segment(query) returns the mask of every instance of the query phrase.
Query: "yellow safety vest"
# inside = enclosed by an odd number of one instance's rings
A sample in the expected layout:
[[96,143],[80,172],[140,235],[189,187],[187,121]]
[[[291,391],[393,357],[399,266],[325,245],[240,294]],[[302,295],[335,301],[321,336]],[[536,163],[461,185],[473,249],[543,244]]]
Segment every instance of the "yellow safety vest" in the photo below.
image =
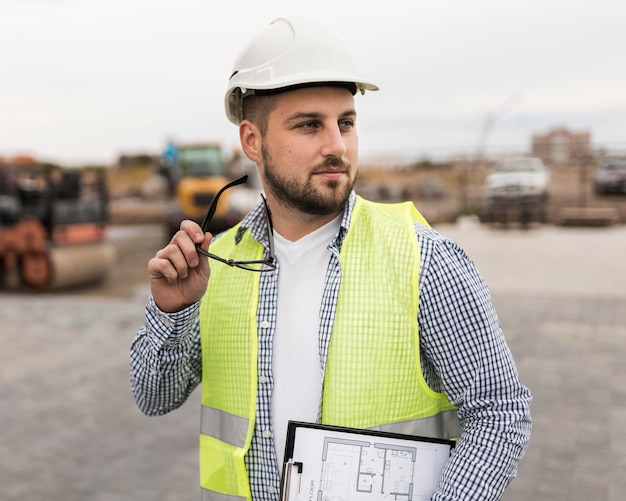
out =
[[[456,409],[444,395],[432,391],[424,381],[421,368],[417,317],[419,300],[418,279],[420,254],[413,223],[428,224],[411,203],[383,204],[366,201],[357,196],[350,227],[340,251],[341,280],[325,371],[322,404],[322,423],[445,438],[457,437],[459,426]],[[252,438],[256,405],[258,345],[257,338],[257,308],[259,296],[259,274],[215,264],[200,311],[203,370],[202,393],[202,420],[200,442],[200,476],[203,500],[220,501],[252,499],[244,459]],[[239,260],[262,259],[263,247],[246,231],[243,236],[236,226],[217,240],[211,249],[217,254]]]

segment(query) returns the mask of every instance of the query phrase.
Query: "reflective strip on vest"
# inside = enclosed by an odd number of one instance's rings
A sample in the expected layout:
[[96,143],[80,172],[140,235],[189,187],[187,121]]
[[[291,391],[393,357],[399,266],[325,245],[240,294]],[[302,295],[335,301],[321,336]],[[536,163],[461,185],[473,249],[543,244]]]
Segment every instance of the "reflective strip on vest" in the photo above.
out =
[[202,406],[201,411],[201,433],[212,437],[237,447],[242,448],[245,446],[249,423],[248,419],[228,413],[218,409],[206,406]]
[[206,488],[201,488],[201,501],[246,501],[247,498],[239,496],[220,493]]
[[461,429],[456,408],[451,410],[443,411],[434,416],[424,418],[393,423],[387,423],[371,427],[372,430],[418,436],[442,438],[456,438],[460,435]]

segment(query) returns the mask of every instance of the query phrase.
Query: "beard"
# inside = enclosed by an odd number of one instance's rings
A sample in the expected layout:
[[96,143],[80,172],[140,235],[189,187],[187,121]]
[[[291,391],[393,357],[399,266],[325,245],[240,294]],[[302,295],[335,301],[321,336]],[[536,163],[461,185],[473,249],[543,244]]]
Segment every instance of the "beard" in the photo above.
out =
[[[350,179],[345,183],[335,180],[325,180],[325,188],[316,187],[311,181],[313,174],[309,174],[308,182],[301,183],[295,179],[288,179],[278,174],[272,163],[271,155],[264,144],[262,150],[265,179],[267,185],[279,202],[285,206],[309,215],[324,216],[341,212],[345,207],[355,183],[356,179]],[[338,171],[349,173],[351,170],[351,166],[338,157],[332,157],[310,169],[312,173],[332,167]]]

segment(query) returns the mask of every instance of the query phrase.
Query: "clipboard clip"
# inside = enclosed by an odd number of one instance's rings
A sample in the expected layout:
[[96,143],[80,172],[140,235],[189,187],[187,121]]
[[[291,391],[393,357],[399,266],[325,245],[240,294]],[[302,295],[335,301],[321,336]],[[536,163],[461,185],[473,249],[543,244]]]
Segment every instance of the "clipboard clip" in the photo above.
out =
[[298,500],[301,500],[300,490],[301,486],[301,482],[303,467],[303,463],[294,461],[292,457],[290,459],[284,462],[283,469],[283,488],[282,490],[281,501],[289,501],[289,497],[291,481],[291,475],[294,467],[297,467],[298,479]]

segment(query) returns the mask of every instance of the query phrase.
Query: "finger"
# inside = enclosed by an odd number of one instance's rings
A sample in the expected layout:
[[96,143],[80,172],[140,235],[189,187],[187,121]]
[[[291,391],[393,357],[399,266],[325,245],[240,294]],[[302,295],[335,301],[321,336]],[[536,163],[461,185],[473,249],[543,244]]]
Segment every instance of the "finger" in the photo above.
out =
[[200,234],[203,237],[199,240],[194,240],[198,237],[193,233],[190,235],[185,229],[181,229],[173,237],[170,245],[177,247],[189,267],[196,267],[200,262],[196,246],[195,248],[196,243],[204,243],[204,235]]
[[[156,253],[156,258],[164,260],[165,262],[161,264],[161,268],[169,274],[165,276],[169,279],[174,278],[175,280],[179,279],[184,279],[188,276],[190,264],[186,255],[178,242],[173,242]],[[196,261],[197,263],[197,253],[191,244]],[[186,237],[187,244],[189,247],[189,239]],[[174,272],[171,271],[173,267]]]
[[154,257],[148,261],[148,269],[149,275],[152,280],[160,280],[164,279],[171,285],[176,284],[181,277],[180,276],[178,271],[169,259],[158,257]]
[[183,220],[180,226],[180,230],[186,233],[191,238],[194,243],[199,243],[203,242],[204,238],[204,233],[200,225],[193,221],[189,220]]

